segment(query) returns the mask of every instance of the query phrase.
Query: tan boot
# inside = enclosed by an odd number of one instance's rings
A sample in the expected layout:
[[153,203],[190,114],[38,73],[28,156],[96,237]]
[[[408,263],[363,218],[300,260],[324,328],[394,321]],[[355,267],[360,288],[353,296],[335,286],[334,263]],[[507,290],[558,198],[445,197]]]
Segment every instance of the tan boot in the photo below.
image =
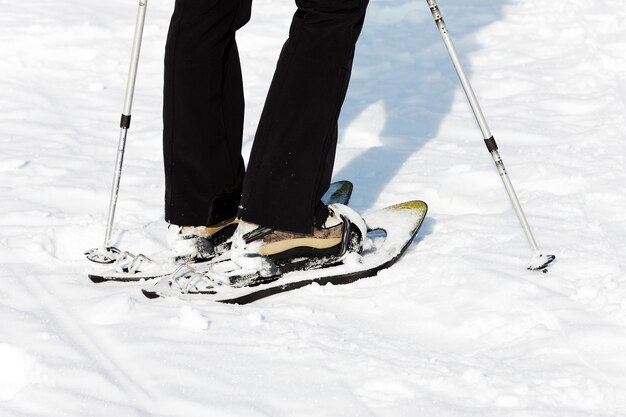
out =
[[208,226],[180,226],[171,224],[167,227],[169,232],[168,239],[173,253],[171,257],[176,263],[196,262],[200,262],[209,260],[220,253],[228,249],[227,241],[231,238],[237,227],[238,221],[235,217],[214,225]]

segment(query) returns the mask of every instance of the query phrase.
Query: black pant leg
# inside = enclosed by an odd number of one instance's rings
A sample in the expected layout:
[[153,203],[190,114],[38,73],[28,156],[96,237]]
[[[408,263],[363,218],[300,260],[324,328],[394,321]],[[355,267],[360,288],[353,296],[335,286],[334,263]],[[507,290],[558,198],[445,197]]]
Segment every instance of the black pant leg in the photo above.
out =
[[320,200],[330,183],[337,140],[337,122],[349,81],[355,46],[363,24],[367,0],[295,0],[298,7],[293,19],[288,40],[283,47],[257,131],[248,167],[239,215],[243,220],[283,230],[305,233],[310,232],[313,225],[322,223],[329,213]]
[[235,215],[240,197],[244,174],[244,167],[241,151],[244,105],[241,71],[234,32],[249,20],[252,0],[176,0],[166,45],[163,113],[164,131],[163,139],[166,187],[165,202],[165,219],[169,222],[180,225],[210,225]]

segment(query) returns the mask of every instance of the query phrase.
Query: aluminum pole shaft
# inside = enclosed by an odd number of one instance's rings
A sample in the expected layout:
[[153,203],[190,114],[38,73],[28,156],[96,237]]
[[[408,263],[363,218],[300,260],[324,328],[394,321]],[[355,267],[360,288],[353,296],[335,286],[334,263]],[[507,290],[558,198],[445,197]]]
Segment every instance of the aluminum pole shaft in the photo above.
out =
[[125,97],[122,115],[120,123],[120,133],[115,167],[108,214],[107,226],[105,234],[104,247],[106,248],[110,247],[110,243],[116,208],[119,191],[126,142],[128,130],[130,126],[131,112],[133,100],[139,60],[147,7],[147,0],[140,0],[137,15],[132,49],[130,66],[127,80]]
[[129,72],[127,81],[126,94],[124,103],[123,114],[126,115],[130,115],[132,105],[136,79],[144,27],[148,0],[140,0],[139,5],[136,22]]
[[443,19],[441,12],[435,0],[426,0],[448,51],[453,64],[483,136],[488,149],[494,161],[512,205],[534,254],[540,254],[540,252],[511,181],[507,173],[503,162],[498,152],[498,148],[492,135],[478,101],[460,61],[448,30]]

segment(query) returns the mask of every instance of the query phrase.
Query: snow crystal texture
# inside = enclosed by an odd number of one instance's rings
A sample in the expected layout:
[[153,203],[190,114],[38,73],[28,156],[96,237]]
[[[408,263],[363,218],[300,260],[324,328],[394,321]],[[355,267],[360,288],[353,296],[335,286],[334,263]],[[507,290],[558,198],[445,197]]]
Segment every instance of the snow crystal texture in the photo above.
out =
[[[346,286],[311,286],[244,306],[142,298],[140,284],[92,284],[85,275],[95,267],[83,259],[82,252],[102,243],[137,4],[129,1],[83,2],[71,0],[17,2],[0,0],[0,318],[0,416],[22,417],[319,416],[496,416],[569,417],[626,415],[626,115],[626,10],[622,1],[440,0],[440,6],[541,249],[559,258],[547,274],[525,270],[531,255],[424,0],[372,0],[357,52],[351,84],[342,113],[334,178],[354,181],[355,189],[351,205],[360,212],[418,198],[429,203],[429,214],[416,241],[398,264],[378,276]],[[160,137],[163,50],[173,2],[149,2],[147,18],[113,240],[121,249],[148,254],[163,253],[167,247],[162,205],[164,191]],[[254,132],[294,7],[292,1],[254,0],[252,21],[238,34],[246,92],[244,158],[248,157]]]

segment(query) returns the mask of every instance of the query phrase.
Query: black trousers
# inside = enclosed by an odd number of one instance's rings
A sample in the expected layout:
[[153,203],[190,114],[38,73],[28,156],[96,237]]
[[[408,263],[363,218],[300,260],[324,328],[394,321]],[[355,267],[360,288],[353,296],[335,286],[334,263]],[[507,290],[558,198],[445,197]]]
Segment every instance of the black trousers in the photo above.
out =
[[355,46],[363,24],[367,0],[296,0],[297,10],[293,18],[288,41],[284,44],[258,127],[246,174],[241,153],[244,104],[241,72],[235,34],[250,18],[251,0],[177,0],[166,44],[164,98],[164,151],[166,186],[165,215],[167,221],[181,225],[211,225],[236,215],[243,220],[283,230],[305,233],[325,221],[329,210],[319,201],[330,184],[337,141],[337,122],[349,81]]

